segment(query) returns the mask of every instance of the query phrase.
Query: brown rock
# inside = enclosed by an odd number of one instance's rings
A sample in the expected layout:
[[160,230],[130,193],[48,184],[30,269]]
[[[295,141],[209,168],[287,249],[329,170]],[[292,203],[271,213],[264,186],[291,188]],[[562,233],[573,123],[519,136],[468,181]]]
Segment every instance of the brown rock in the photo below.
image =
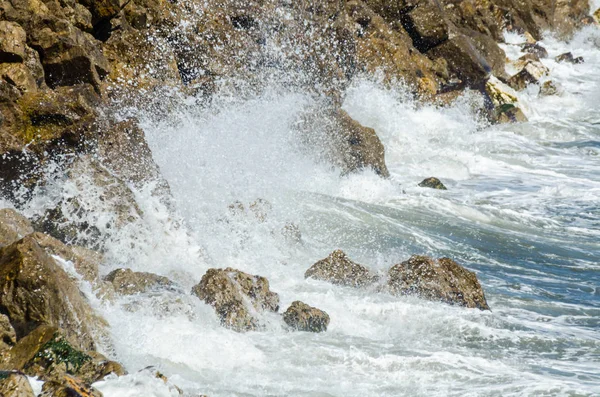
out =
[[555,95],[558,93],[558,89],[555,83],[549,80],[543,83],[540,88],[540,95],[543,96],[548,96]]
[[516,106],[509,104],[501,106],[497,109],[495,122],[500,123],[510,123],[527,122],[528,120],[526,116],[520,108]]
[[60,327],[65,330],[65,334],[75,346],[84,350],[94,350],[95,345],[92,336],[92,330],[100,324],[97,318],[73,281],[41,247],[34,234],[26,237],[0,250],[0,310],[8,316],[19,338],[23,337],[42,324]]
[[8,353],[5,360],[0,365],[0,369],[16,369],[20,370],[24,369],[26,365],[34,359],[36,354],[49,342],[52,340],[58,331],[58,328],[48,325],[42,324],[30,332],[25,336],[19,339],[15,345]]
[[0,23],[0,63],[5,62],[23,62],[26,57],[25,51],[26,45],[26,34],[22,27],[16,23],[2,20]]
[[224,269],[209,269],[202,279],[200,283],[193,287],[192,293],[215,308],[223,326],[227,327],[240,332],[260,328],[260,321],[253,313],[266,311],[277,312],[279,308],[279,295],[269,290],[268,280],[263,277],[251,275],[232,268]]
[[116,269],[107,275],[104,279],[113,285],[116,293],[123,295],[131,295],[145,292],[149,290],[160,288],[168,288],[173,286],[173,282],[165,277],[145,272],[134,272],[130,269]]
[[25,375],[19,372],[15,371],[11,371],[9,372],[0,372],[0,395],[6,397],[36,397],[32,389],[28,379]]
[[438,300],[450,304],[485,310],[489,310],[483,291],[475,274],[448,258],[441,258],[437,260],[424,256],[415,255],[408,260],[392,267],[389,272],[388,287],[393,294],[400,295],[414,295],[431,300]]
[[0,209],[0,247],[3,247],[12,244],[27,235],[33,233],[33,228],[31,222],[26,218],[14,210],[9,208]]
[[433,48],[427,53],[432,59],[443,58],[447,61],[449,70],[465,84],[471,86],[475,86],[484,82],[492,71],[492,68],[484,57],[477,49],[475,42],[470,38],[462,34],[458,34],[441,44]]
[[518,91],[525,89],[527,85],[531,84],[538,83],[541,78],[548,74],[549,70],[540,62],[532,61],[528,61],[522,70],[510,78],[508,82],[509,86]]
[[430,177],[425,179],[421,182],[417,186],[441,190],[448,190],[445,186],[439,179],[434,177]]
[[296,330],[311,332],[322,332],[326,331],[330,321],[329,315],[325,312],[319,309],[310,306],[300,301],[294,301],[288,309],[283,313],[283,318],[287,325]]
[[449,37],[449,26],[441,9],[435,2],[423,1],[417,3],[416,6],[406,13],[402,14],[401,21],[406,31],[410,34],[413,41],[413,45],[421,52],[426,52],[430,49],[446,41]]
[[63,378],[46,382],[42,387],[42,392],[39,397],[103,397],[102,393],[89,385],[72,376],[66,375]]
[[334,284],[355,287],[361,287],[366,286],[375,282],[377,278],[365,267],[350,260],[342,250],[335,250],[328,257],[317,262],[308,269],[305,273],[305,278],[312,278],[329,282]]
[[5,353],[9,350],[15,345],[16,341],[16,334],[12,326],[8,317],[4,314],[0,314],[0,362],[4,361]]

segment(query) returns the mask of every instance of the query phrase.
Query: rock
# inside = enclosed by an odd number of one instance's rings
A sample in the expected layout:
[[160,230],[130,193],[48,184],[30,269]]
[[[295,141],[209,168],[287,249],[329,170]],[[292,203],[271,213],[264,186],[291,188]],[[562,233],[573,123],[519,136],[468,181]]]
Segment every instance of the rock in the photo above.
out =
[[311,332],[322,332],[326,331],[330,321],[329,315],[325,312],[299,301],[294,301],[288,309],[284,312],[283,317],[286,324],[295,330]]
[[295,126],[302,135],[307,146],[312,150],[322,159],[340,168],[343,175],[369,168],[382,177],[389,177],[389,172],[385,163],[385,152],[384,147],[374,129],[363,126],[349,116],[344,110],[326,105],[320,107],[313,107],[301,115]]
[[308,269],[305,273],[305,278],[311,278],[329,282],[334,284],[355,287],[363,287],[374,283],[378,278],[371,274],[367,268],[350,260],[344,252],[340,250],[335,250],[328,257],[317,262]]
[[131,295],[146,292],[153,289],[173,287],[173,282],[165,277],[150,273],[144,272],[134,272],[130,269],[116,269],[107,275],[104,279],[113,285],[116,293],[123,295]]
[[100,322],[72,279],[65,272],[44,250],[37,241],[37,234],[32,234],[0,250],[0,311],[9,317],[19,339],[24,337],[41,324],[62,327],[71,344],[85,351],[94,349],[95,345],[92,335],[93,330],[100,327]]
[[5,208],[0,210],[0,248],[11,244],[19,240],[25,236],[34,232],[31,222],[28,219],[21,215],[13,209]]
[[42,388],[42,392],[39,397],[103,397],[102,393],[89,385],[74,377],[66,375],[62,379],[45,382]]
[[518,122],[528,121],[526,117],[518,106],[518,101],[516,94],[512,88],[493,77],[488,80],[485,86],[485,95],[486,93],[489,109],[489,116],[491,121],[499,123]]
[[5,62],[23,62],[26,57],[25,49],[26,47],[26,34],[22,27],[16,23],[3,20],[0,23],[0,63]]
[[64,20],[57,20],[54,24],[37,26],[30,31],[30,46],[39,52],[46,77],[46,83],[52,88],[89,83],[100,93],[101,82],[110,72],[110,65],[101,50],[99,44],[90,34],[83,32]]
[[522,70],[510,78],[508,82],[509,86],[518,91],[520,91],[524,89],[530,84],[538,83],[540,79],[547,75],[549,71],[541,62],[529,61]]
[[291,243],[298,243],[302,242],[302,234],[299,226],[292,222],[288,222],[281,228],[281,234],[285,240]]
[[549,80],[543,83],[540,88],[540,95],[543,96],[548,96],[555,95],[558,93],[558,89],[555,84],[555,83]]
[[[110,232],[117,231],[141,218],[143,214],[136,201],[134,193],[125,182],[111,173],[96,159],[89,155],[82,155],[77,158],[68,170],[67,175],[74,183],[77,188],[77,192],[84,192],[71,197],[67,196],[54,208],[49,209],[35,223],[36,230],[43,232],[69,244],[79,244],[97,250],[101,249]],[[102,221],[98,219],[101,213]]]
[[62,331],[55,327],[45,325],[41,325],[21,339],[8,354],[2,367],[19,369],[28,375],[45,380],[61,378],[67,375],[73,375],[87,382],[92,383],[102,379],[109,374],[113,373],[119,376],[125,374],[123,367],[118,363],[107,359],[102,355],[94,351],[85,352],[78,349],[69,343]]
[[596,23],[600,23],[600,8],[596,10],[595,10],[592,16],[593,16],[593,17],[596,22]]
[[415,295],[425,299],[441,301],[450,304],[485,310],[489,310],[484,293],[475,274],[448,258],[441,258],[437,260],[424,256],[414,255],[408,260],[392,267],[389,271],[388,286],[391,293],[397,295]]
[[538,56],[538,58],[546,58],[548,57],[548,53],[546,49],[537,43],[532,44],[528,43],[522,45],[521,50],[526,53],[534,54]]
[[277,312],[279,308],[279,295],[269,290],[269,281],[263,277],[251,275],[232,268],[224,269],[209,269],[198,284],[192,288],[192,293],[205,302],[215,308],[223,326],[239,332],[258,329],[261,324],[255,313],[266,311]]
[[424,2],[419,2],[408,12],[401,14],[401,22],[403,26],[412,38],[414,47],[423,53],[449,39],[449,27],[440,8],[434,2]]
[[4,361],[5,353],[9,350],[15,345],[16,341],[16,334],[13,327],[10,323],[10,319],[4,314],[0,314],[0,362]]
[[6,397],[35,397],[35,396],[28,379],[24,374],[17,371],[4,371],[0,373],[0,395]]
[[565,62],[575,64],[579,64],[584,63],[584,58],[580,56],[581,57],[574,57],[572,53],[571,52],[567,52],[557,56],[554,61],[561,63],[561,62]]
[[432,59],[439,58],[443,58],[448,62],[448,67],[452,74],[458,77],[465,85],[472,86],[476,86],[482,83],[487,79],[491,72],[492,68],[486,59],[477,49],[475,42],[470,38],[462,34],[458,34],[441,44],[433,48],[427,53]]
[[434,177],[424,179],[422,182],[420,182],[418,186],[441,190],[448,190],[445,186],[439,179]]

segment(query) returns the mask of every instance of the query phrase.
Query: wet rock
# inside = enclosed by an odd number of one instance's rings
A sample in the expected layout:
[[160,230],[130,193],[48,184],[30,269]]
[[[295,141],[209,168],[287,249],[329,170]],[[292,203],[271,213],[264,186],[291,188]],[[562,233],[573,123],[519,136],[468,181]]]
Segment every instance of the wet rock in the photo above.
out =
[[269,281],[265,277],[251,275],[232,268],[225,269],[209,269],[198,284],[192,288],[192,293],[208,304],[214,307],[216,312],[220,319],[223,326],[240,332],[258,329],[261,325],[256,313],[267,311],[277,312],[279,308],[279,295],[269,290]]
[[173,282],[165,277],[150,273],[144,272],[135,272],[130,269],[116,269],[107,275],[104,279],[113,285],[116,293],[123,295],[131,295],[146,292],[153,289],[173,287]]
[[520,91],[526,88],[528,84],[533,84],[538,83],[540,79],[547,75],[549,71],[541,62],[529,61],[522,70],[513,76],[509,79],[508,83],[514,90]]
[[492,71],[492,67],[481,53],[477,49],[475,42],[470,38],[462,34],[458,34],[445,42],[433,48],[427,54],[432,58],[443,58],[447,61],[449,70],[456,76],[466,85],[471,86],[475,86],[486,80]]
[[294,301],[288,309],[284,312],[283,317],[286,324],[292,328],[299,331],[314,332],[322,332],[326,331],[330,321],[329,315],[325,312],[319,309],[310,306],[300,301]]
[[64,332],[55,327],[45,325],[41,325],[19,341],[12,350],[8,352],[6,360],[2,366],[18,369],[31,376],[46,380],[61,378],[67,375],[76,376],[86,382],[92,383],[102,379],[109,374],[113,373],[119,376],[125,374],[125,370],[119,363],[108,360],[102,355],[94,351],[85,352],[76,348],[66,339]]
[[518,101],[516,94],[512,88],[495,78],[490,78],[485,86],[485,93],[489,102],[490,113],[489,116],[491,121],[499,123],[518,122],[528,121],[526,117],[518,106]]
[[24,374],[17,371],[5,371],[0,373],[0,395],[6,397],[35,397],[35,396],[28,379]]
[[528,43],[524,44],[523,44],[521,48],[523,52],[532,54],[537,55],[540,59],[548,57],[548,53],[546,49],[539,44],[537,43],[532,44]]
[[31,222],[26,218],[13,209],[5,208],[0,210],[0,248],[11,244],[19,240],[29,234],[33,233],[33,228]]
[[549,80],[543,83],[540,88],[540,95],[543,96],[550,96],[555,95],[558,93],[558,89],[555,83]]
[[328,257],[317,262],[308,269],[305,273],[305,278],[311,278],[326,281],[334,284],[355,287],[363,287],[374,283],[377,278],[365,267],[350,260],[342,250],[335,250]]
[[[365,168],[371,168],[374,172],[383,177],[389,177],[389,172],[385,163],[385,152],[384,147],[374,129],[363,126],[352,118],[344,110],[339,109],[328,111],[323,115],[316,115],[316,119],[310,122],[318,124],[317,128],[322,129],[330,141],[327,146],[329,151],[326,155],[329,161],[340,167],[344,174],[359,171]],[[321,141],[312,144],[316,146],[324,143]]]
[[26,45],[26,34],[22,27],[16,23],[7,21],[0,21],[0,62],[23,62],[26,57],[25,51]]
[[299,226],[291,222],[287,222],[281,230],[281,234],[286,241],[293,243],[300,243],[302,240],[302,234]]
[[15,345],[16,341],[16,334],[13,327],[10,323],[10,319],[4,314],[0,314],[0,362],[4,361],[5,353],[9,350]]
[[392,267],[389,271],[388,286],[391,293],[398,295],[415,295],[425,299],[441,301],[450,304],[485,310],[489,310],[483,290],[475,274],[448,258],[442,258],[435,260],[429,257],[415,255],[408,260]]
[[[112,231],[119,231],[124,227],[140,219],[143,214],[136,201],[134,193],[125,182],[111,173],[96,159],[89,155],[82,155],[75,160],[68,170],[67,175],[76,186],[78,194],[63,199],[57,206],[46,211],[41,218],[34,223],[36,229],[69,244],[78,244],[96,250],[101,249],[105,240]],[[103,217],[102,223],[98,220],[101,213]]]
[[555,60],[560,63],[563,62],[575,64],[579,64],[584,63],[584,58],[580,56],[575,58],[571,52],[567,52],[557,56]]
[[434,2],[418,2],[416,6],[406,13],[401,14],[401,21],[403,26],[412,38],[413,44],[420,52],[425,53],[430,49],[448,40],[449,34],[449,27],[440,9]]
[[441,190],[448,190],[445,186],[439,179],[434,177],[424,179],[422,182],[420,182],[418,186]]
[[101,329],[101,322],[80,292],[76,284],[44,249],[40,245],[37,239],[38,235],[32,234],[0,250],[0,310],[9,317],[18,337],[22,338],[40,325],[46,324],[63,328],[68,339],[76,346],[84,350],[94,350],[95,344],[92,335],[93,329]]
[[600,23],[600,8],[596,10],[595,10],[592,16],[593,16],[593,17],[596,22],[596,23]]
[[42,392],[39,397],[103,397],[102,393],[91,386],[74,377],[66,375],[62,379],[45,382],[42,388]]

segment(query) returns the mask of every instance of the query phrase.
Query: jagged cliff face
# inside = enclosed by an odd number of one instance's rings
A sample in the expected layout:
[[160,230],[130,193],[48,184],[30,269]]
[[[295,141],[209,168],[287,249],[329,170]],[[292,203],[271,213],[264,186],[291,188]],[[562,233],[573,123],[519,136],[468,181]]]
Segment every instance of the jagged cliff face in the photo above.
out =
[[555,28],[567,36],[589,11],[587,1],[503,0],[364,0],[302,1],[195,1],[135,0],[129,1],[11,0],[0,2],[0,176],[5,196],[16,188],[35,184],[39,177],[35,172],[49,159],[59,155],[94,151],[109,131],[124,133],[102,109],[109,102],[116,101],[140,104],[169,86],[184,92],[209,96],[225,81],[242,81],[257,89],[270,78],[284,81],[289,85],[329,98],[334,107],[340,105],[346,85],[358,74],[380,72],[388,83],[403,83],[418,97],[430,101],[441,93],[467,87],[481,88],[491,73],[503,79],[505,55],[497,45],[503,29],[527,32],[537,39],[545,28]]

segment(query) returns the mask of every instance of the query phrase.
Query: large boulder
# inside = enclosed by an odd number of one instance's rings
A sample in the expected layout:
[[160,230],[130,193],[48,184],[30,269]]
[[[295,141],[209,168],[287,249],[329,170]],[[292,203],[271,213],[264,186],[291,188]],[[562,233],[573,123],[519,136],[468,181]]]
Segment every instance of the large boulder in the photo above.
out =
[[80,292],[75,282],[42,247],[38,241],[39,235],[33,234],[5,247],[0,249],[0,311],[8,316],[16,332],[18,338],[24,337],[40,325],[45,324],[62,328],[71,343],[82,350],[94,350],[93,332],[100,327],[101,322]]
[[299,301],[294,301],[284,313],[283,318],[286,324],[295,330],[311,332],[322,332],[326,331],[330,321],[329,315],[323,311]]
[[0,210],[0,247],[12,244],[29,234],[34,232],[31,222],[26,218],[13,209],[5,208]]
[[305,273],[305,278],[311,278],[329,282],[334,284],[355,287],[363,287],[374,283],[378,279],[367,268],[350,260],[342,250],[335,250],[328,257],[317,262],[308,269]]
[[391,293],[397,295],[415,295],[425,299],[441,301],[450,304],[485,310],[489,309],[483,290],[475,274],[448,258],[442,258],[435,260],[429,257],[414,255],[408,260],[394,266],[389,270],[388,287]]
[[540,79],[547,75],[550,71],[540,62],[528,61],[521,71],[516,74],[509,79],[508,83],[514,90],[520,91],[526,88],[528,84],[533,84],[538,83]]
[[123,295],[131,295],[145,292],[153,289],[162,288],[169,288],[173,287],[173,282],[166,277],[146,272],[135,272],[130,269],[116,269],[103,278],[112,284],[116,293]]
[[125,374],[124,368],[118,363],[107,359],[102,355],[94,351],[83,351],[75,347],[66,339],[64,332],[55,327],[45,325],[41,325],[26,336],[20,339],[17,343],[6,355],[4,361],[0,364],[0,368],[9,368],[19,370],[30,376],[37,377],[44,380],[57,379],[69,375],[76,376],[85,382],[92,383],[102,379],[109,374],[113,373],[119,376]]
[[0,62],[22,62],[26,56],[25,52],[26,44],[26,34],[22,27],[15,23],[7,21],[0,21]]
[[0,374],[0,395],[6,397],[36,397],[33,391],[26,375],[17,371],[2,371]]
[[213,306],[219,317],[223,326],[238,331],[254,330],[260,328],[260,320],[255,314],[266,311],[277,312],[279,308],[279,297],[277,293],[270,291],[268,280],[263,277],[248,274],[232,268],[224,269],[209,269],[198,284],[192,288],[192,293],[209,305]]

